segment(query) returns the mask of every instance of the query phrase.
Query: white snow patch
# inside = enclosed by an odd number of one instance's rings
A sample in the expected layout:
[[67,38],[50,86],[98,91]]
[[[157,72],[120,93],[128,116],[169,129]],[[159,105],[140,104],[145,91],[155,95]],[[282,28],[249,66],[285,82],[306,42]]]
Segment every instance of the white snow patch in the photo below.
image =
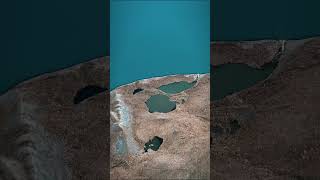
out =
[[138,154],[140,149],[137,142],[135,140],[133,136],[132,123],[132,117],[130,107],[128,107],[126,103],[123,100],[121,94],[119,94],[116,92],[115,92],[113,100],[117,102],[116,106],[115,107],[115,112],[111,111],[111,115],[118,121],[119,125],[123,130],[123,131],[125,134],[128,151],[131,154]]

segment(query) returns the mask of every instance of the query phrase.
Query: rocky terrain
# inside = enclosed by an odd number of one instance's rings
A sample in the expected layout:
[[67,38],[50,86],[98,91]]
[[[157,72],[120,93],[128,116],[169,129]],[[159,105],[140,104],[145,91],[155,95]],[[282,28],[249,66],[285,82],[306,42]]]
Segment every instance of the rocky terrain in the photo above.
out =
[[[210,102],[209,97],[210,93],[209,88],[210,79],[208,74],[203,75],[176,75],[142,80],[117,88],[111,92],[111,121],[112,125],[111,136],[111,179],[209,179],[210,169]],[[150,97],[159,94],[167,95],[172,101],[177,103],[176,108],[167,113],[153,112],[149,112],[146,102]],[[182,81],[192,82],[196,80],[198,82],[191,88],[176,94],[167,94],[158,89],[161,85]],[[157,136],[163,139],[163,143],[157,151],[144,152],[143,147],[153,136]],[[123,138],[127,145],[124,149],[119,151],[116,146],[120,139],[118,138]],[[141,92],[134,94],[135,89],[144,89]],[[126,150],[125,154],[120,152]]]
[[268,63],[277,57],[279,51],[283,50],[285,41],[267,40],[263,40],[259,41],[249,41],[227,42],[211,42],[211,52],[213,55],[210,60],[211,61],[211,65],[215,66],[223,64],[238,63],[246,64],[252,67],[259,68],[264,64]]
[[[209,115],[210,110],[209,91],[209,75],[198,75],[176,76],[146,80],[114,90],[111,101],[117,105],[113,112],[117,115],[125,112],[122,108],[130,107],[137,110],[132,116],[135,120],[132,131],[132,137],[128,140],[129,152],[126,156],[113,156],[115,145],[113,139],[117,135],[111,134],[112,145],[110,142],[110,129],[118,128],[112,123],[115,116],[110,121],[109,96],[108,86],[109,82],[109,58],[97,59],[56,72],[48,73],[24,82],[18,85],[0,97],[0,180],[12,179],[17,180],[67,180],[71,179],[80,180],[87,180],[110,179],[110,170],[113,179],[123,178],[130,179],[135,176],[155,179],[168,177],[177,178],[187,178],[208,179],[209,173],[209,139],[210,135],[209,130],[210,126]],[[197,79],[197,83],[190,89],[180,93],[170,95],[170,99],[176,102],[176,107],[171,113],[150,113],[146,107],[144,100],[156,93],[162,93],[154,87],[177,81],[193,81]],[[144,144],[155,135],[163,137],[163,143],[158,151],[149,150],[144,154]],[[118,103],[120,93],[128,106],[122,106]],[[136,85],[145,89],[136,91],[132,97]],[[131,139],[136,144],[136,148],[131,148],[130,143]],[[128,100],[129,97],[137,101]],[[111,165],[110,162],[110,149],[111,151]],[[131,167],[129,172],[127,165]]]
[[7,92],[0,97],[0,180],[48,180],[87,179],[91,180],[96,179],[109,179],[109,97],[108,88],[109,80],[107,74],[109,73],[108,58],[101,58],[66,69],[52,73],[45,74],[22,83]]
[[[320,104],[320,37],[296,41],[283,41],[284,45],[280,54],[277,58],[279,64],[272,74],[265,80],[249,88],[233,94],[222,99],[211,103],[211,134],[212,138],[211,149],[211,179],[226,180],[239,180],[256,179],[281,180],[320,179],[320,145],[320,114],[319,110]],[[231,48],[216,47],[219,51],[213,50],[213,59],[220,63],[225,63],[228,58],[233,57],[235,49],[236,53],[244,56],[236,58],[236,63],[256,64],[260,66],[273,58],[277,48],[273,48],[272,52],[265,56],[265,48],[259,49],[252,48],[248,51],[246,42],[235,45],[231,43]],[[255,57],[261,60],[248,59],[246,54],[254,54],[257,50],[262,52]],[[230,63],[235,63],[231,58]]]

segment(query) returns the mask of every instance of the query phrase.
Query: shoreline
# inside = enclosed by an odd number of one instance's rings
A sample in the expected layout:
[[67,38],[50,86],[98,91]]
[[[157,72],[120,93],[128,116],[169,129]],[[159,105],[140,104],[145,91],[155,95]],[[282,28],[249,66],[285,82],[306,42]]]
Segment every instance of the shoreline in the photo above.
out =
[[[57,75],[80,68],[84,65],[89,64],[95,64],[99,61],[110,61],[110,56],[104,56],[102,57],[98,57],[90,60],[86,60],[81,63],[77,64],[73,64],[69,66],[59,69],[53,67],[51,72],[50,70],[46,72],[33,75],[29,77],[23,78],[21,80],[17,80],[13,83],[2,90],[0,90],[0,96],[4,95],[13,89],[17,88],[27,83],[37,80],[45,78],[50,78]],[[210,44],[211,48],[213,45],[223,45],[230,44],[244,46],[249,46],[251,45],[271,42],[278,43],[283,41],[287,44],[285,48],[291,49],[294,44],[306,42],[315,39],[320,38],[320,36],[309,36],[304,38],[286,39],[263,39],[241,40],[231,40],[211,41]],[[253,67],[260,67],[252,62],[239,62],[235,61],[235,62],[230,61],[223,62],[217,64],[221,65],[231,63],[236,63],[247,64]],[[118,86],[113,88],[109,88],[111,91],[121,86],[126,85],[124,84]],[[127,84],[143,79],[138,79],[136,80],[125,84]],[[210,65],[217,65],[216,63],[211,62]],[[202,72],[198,74],[211,73],[209,72]],[[169,74],[167,75],[162,76],[178,75],[176,74]],[[183,74],[195,74],[193,73],[180,73]],[[152,77],[146,77],[145,79],[154,78]],[[213,52],[212,48],[211,50],[211,54]],[[107,67],[109,70],[109,63]],[[253,62],[256,63],[258,62]]]

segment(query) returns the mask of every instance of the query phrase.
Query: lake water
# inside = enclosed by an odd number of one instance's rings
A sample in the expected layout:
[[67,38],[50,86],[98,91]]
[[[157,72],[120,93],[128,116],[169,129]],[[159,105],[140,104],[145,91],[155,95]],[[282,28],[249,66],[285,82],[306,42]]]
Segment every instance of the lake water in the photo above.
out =
[[[1,46],[0,75],[0,92],[3,92],[17,83],[43,73],[50,72],[89,60],[96,57],[109,55],[109,1],[88,1],[66,0],[46,1],[31,0],[27,1],[4,1],[0,13],[3,26],[0,31]],[[118,71],[124,75],[119,77],[125,79],[118,84],[124,84],[137,79],[168,74],[209,72],[208,42],[210,39],[207,30],[200,30],[206,28],[209,14],[208,9],[203,6],[198,6],[201,12],[194,16],[193,10],[189,7],[189,15],[184,15],[181,10],[181,16],[175,16],[171,11],[161,12],[165,2],[157,9],[153,8],[149,9],[151,16],[146,17],[145,21],[134,21],[135,18],[149,12],[141,11],[133,17],[125,16],[134,14],[134,10],[129,7],[124,7],[123,11],[129,10],[120,17],[125,21],[113,21],[113,27],[117,27],[122,38],[112,34],[114,38],[112,43],[118,40],[120,48],[118,53],[124,52],[125,61],[120,63],[118,69],[111,69],[111,73]],[[318,24],[320,1],[282,0],[259,1],[255,0],[236,1],[232,0],[216,0],[211,3],[212,7],[211,40],[228,40],[279,39],[296,39],[320,35],[320,22]],[[137,33],[139,28],[145,31],[150,40],[146,41],[137,38],[128,38],[127,32]],[[190,65],[184,65],[188,56],[195,61],[200,61],[199,65],[194,68]],[[172,37],[172,32],[178,36],[172,38],[173,44],[165,44],[170,42],[155,38],[159,35],[165,39]],[[178,50],[187,52],[181,59],[172,59],[178,55]],[[143,56],[148,59],[140,62],[140,58],[135,52],[146,52]],[[199,54],[204,53],[204,59],[200,60],[198,55],[192,55],[192,51],[199,51]],[[125,54],[124,49],[130,48],[134,53]],[[197,40],[204,42],[204,45],[198,46]],[[206,16],[202,21],[196,21],[202,16]],[[140,48],[139,43],[146,44]],[[151,69],[146,65],[153,64]],[[162,53],[169,49],[170,53]],[[151,46],[157,47],[150,51]],[[132,41],[126,44],[126,39]],[[139,67],[136,72],[132,69]],[[182,24],[175,24],[176,20]],[[189,37],[188,33],[195,34]],[[124,1],[121,8],[126,5]],[[167,64],[168,59],[173,60]],[[139,1],[144,4],[147,1]],[[111,87],[117,87],[114,83]],[[175,28],[181,25],[180,29]],[[120,30],[121,25],[124,29]],[[166,63],[161,64],[162,60]],[[145,71],[144,67],[149,70]],[[179,66],[180,70],[176,70]]]
[[[223,98],[226,96],[250,87],[264,80],[273,72],[279,62],[276,61],[265,64],[260,68],[254,68],[249,66],[245,64],[227,64],[216,66],[211,67],[210,79],[211,83],[210,93],[211,100],[218,100]],[[168,96],[159,94],[150,97],[147,101],[146,104],[149,109],[149,112],[160,112],[165,113],[170,112],[176,108],[176,102],[170,101]],[[181,81],[179,82],[175,82],[160,86],[159,89],[168,94],[176,94],[191,88],[195,85],[196,81],[189,83],[185,81]]]
[[143,79],[174,74],[185,74],[208,73],[210,69],[210,0],[167,1],[143,1],[111,0],[110,39],[110,88],[113,89],[119,86]]
[[90,60],[94,58],[105,56],[109,54],[109,12],[108,14],[109,5],[108,1],[96,1],[60,0],[50,1],[31,0],[27,1],[4,1],[0,8],[1,29],[0,30],[0,94],[16,84],[33,77],[47,72],[51,72]]
[[268,63],[263,66],[259,69],[251,67],[245,64],[227,64],[216,66],[212,66],[210,75],[211,91],[211,100],[217,100],[222,98],[233,93],[247,88],[265,79],[272,73],[276,66],[277,66],[278,62],[271,62],[273,63]]
[[145,142],[144,148],[145,152],[148,152],[148,149],[152,149],[153,151],[157,151],[160,147],[163,142],[163,139],[161,137],[155,136],[156,137],[152,137],[154,138],[150,140],[146,143]]
[[154,95],[149,98],[146,102],[147,107],[149,108],[149,112],[151,113],[158,112],[163,113],[167,113],[172,111],[175,110],[176,106],[176,102],[170,100],[168,96],[159,94],[158,95]]
[[212,17],[211,20],[211,36],[215,41],[240,40],[250,40],[273,39],[299,39],[314,36],[320,36],[320,23],[317,23],[320,16],[319,6],[320,8],[320,1],[316,0],[268,0],[264,1],[252,0],[244,0],[240,1],[232,0],[214,0],[211,4]]
[[176,94],[191,88],[195,85],[197,81],[194,81],[190,83],[185,81],[181,81],[179,82],[175,82],[160,86],[159,89],[167,94],[165,95],[159,94],[152,96],[147,100],[146,104],[149,109],[149,112],[153,113],[154,112],[158,112],[165,113],[170,112],[176,109],[176,102],[172,101],[170,101],[169,96],[166,96],[170,94]]
[[159,89],[164,92],[170,94],[174,94],[179,93],[193,87],[196,83],[198,81],[194,81],[190,83],[185,81],[181,81],[179,82],[175,82],[165,85],[160,86]]

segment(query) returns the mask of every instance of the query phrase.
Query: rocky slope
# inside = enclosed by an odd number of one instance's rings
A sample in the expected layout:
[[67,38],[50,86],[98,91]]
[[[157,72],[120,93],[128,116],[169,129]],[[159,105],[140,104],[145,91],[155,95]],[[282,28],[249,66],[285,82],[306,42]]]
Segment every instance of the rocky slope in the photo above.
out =
[[109,115],[109,97],[108,88],[109,80],[107,74],[109,73],[108,58],[101,58],[95,60],[53,73],[45,74],[20,84],[0,97],[0,171],[0,179],[31,180],[40,180],[89,179],[108,179],[109,175]]
[[[242,91],[226,97],[221,100],[212,102],[211,111],[211,133],[213,140],[211,146],[211,178],[216,179],[244,179],[311,179],[315,179],[320,177],[318,169],[320,168],[320,136],[319,132],[320,126],[319,120],[320,114],[318,110],[320,106],[320,38],[313,38],[309,39],[296,41],[285,41],[284,50],[278,58],[279,63],[277,67],[268,79]],[[271,59],[272,55],[263,60],[257,61],[243,57],[243,59],[236,59],[235,62],[242,62],[248,64],[259,64],[256,62],[267,62]],[[226,47],[218,57],[224,56],[226,52],[229,54],[233,54],[234,49]],[[235,54],[251,54],[240,45],[240,53],[237,49]],[[216,58],[217,64],[221,60],[227,59],[228,55],[224,58]],[[229,63],[234,63],[231,59]],[[254,48],[250,51],[256,51]]]

